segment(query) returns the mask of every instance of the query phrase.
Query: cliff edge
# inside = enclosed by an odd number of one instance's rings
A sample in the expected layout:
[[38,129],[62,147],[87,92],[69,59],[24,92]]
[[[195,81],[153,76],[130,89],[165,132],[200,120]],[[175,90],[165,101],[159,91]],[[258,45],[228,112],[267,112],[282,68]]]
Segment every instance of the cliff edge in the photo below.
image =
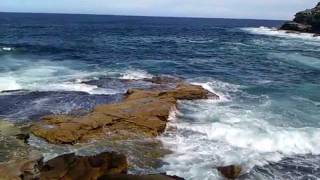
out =
[[320,34],[320,1],[314,8],[305,10],[297,13],[294,18],[293,21],[289,21],[283,24],[281,28],[279,29],[284,30],[301,32],[310,33]]

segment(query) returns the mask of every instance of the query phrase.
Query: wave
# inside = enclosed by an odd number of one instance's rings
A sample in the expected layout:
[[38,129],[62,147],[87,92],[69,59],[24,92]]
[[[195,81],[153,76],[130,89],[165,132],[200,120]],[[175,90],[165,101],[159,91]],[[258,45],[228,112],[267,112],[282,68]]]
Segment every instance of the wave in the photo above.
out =
[[320,69],[320,59],[313,57],[308,56],[300,54],[301,53],[271,53],[268,55],[272,58],[277,58],[285,61],[289,63],[294,64],[300,67],[302,66],[300,65],[311,68]]
[[110,89],[100,88],[98,86],[94,85],[90,85],[83,83],[65,82],[66,83],[56,84],[51,84],[45,87],[34,87],[33,90],[44,91],[72,91],[85,92],[89,94],[110,94],[116,94],[120,93],[120,92],[114,89]]
[[192,84],[202,86],[202,87],[210,92],[215,94],[219,96],[219,101],[222,102],[226,102],[231,100],[232,99],[231,94],[237,92],[239,92],[239,90],[241,87],[241,86],[217,80],[211,79],[208,82],[208,79],[203,79],[199,78],[201,79],[189,79],[188,82]]
[[3,76],[1,77],[0,75],[0,92],[3,91],[15,90],[19,90],[23,88],[17,83],[17,82],[15,78]]
[[152,78],[153,76],[145,71],[141,70],[128,70],[123,73],[120,73],[121,75],[120,79],[132,80],[136,80],[143,79]]
[[0,91],[30,90],[31,91],[74,91],[85,92],[91,94],[115,94],[124,92],[127,90],[120,87],[113,87],[111,83],[106,87],[102,87],[95,84],[87,83],[92,80],[96,80],[100,78],[108,78],[131,80],[136,80],[148,78],[152,78],[152,75],[145,71],[137,69],[133,69],[127,70],[102,68],[100,69],[90,69],[87,65],[80,62],[75,63],[72,61],[53,61],[42,59],[38,60],[24,59],[18,59],[10,57],[2,57],[2,62],[0,65],[1,72],[0,73]]
[[1,49],[0,47],[0,51],[11,51],[15,49],[11,47],[2,47]]
[[240,28],[243,30],[252,34],[264,35],[280,37],[285,38],[292,38],[306,40],[316,41],[320,41],[320,37],[310,33],[294,33],[290,32],[290,33],[284,30],[279,30],[275,28],[271,28],[263,27],[255,28],[249,27],[251,28]]
[[214,82],[208,82],[203,85],[211,91],[227,97],[227,101],[204,101],[180,102],[178,111],[172,113],[167,129],[164,135],[160,137],[165,147],[174,152],[163,159],[167,163],[161,169],[172,175],[176,175],[190,179],[219,179],[219,174],[213,167],[234,164],[238,164],[242,165],[245,171],[250,171],[253,167],[266,165],[270,162],[277,162],[286,157],[304,154],[320,154],[320,146],[318,143],[320,136],[320,129],[313,127],[294,127],[286,126],[285,123],[274,123],[269,120],[282,117],[267,110],[274,104],[267,103],[271,100],[261,97],[258,104],[245,103],[238,99],[233,98],[233,93],[240,93],[245,94],[239,86],[217,81],[219,85],[214,86]]

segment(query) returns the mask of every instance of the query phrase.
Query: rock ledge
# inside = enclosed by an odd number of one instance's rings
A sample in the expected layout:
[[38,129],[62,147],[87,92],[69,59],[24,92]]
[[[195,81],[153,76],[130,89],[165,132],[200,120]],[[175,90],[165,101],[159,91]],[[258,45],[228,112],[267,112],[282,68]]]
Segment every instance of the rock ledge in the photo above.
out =
[[[87,115],[78,117],[63,115],[56,115],[43,117],[41,121],[35,124],[30,128],[33,134],[46,140],[51,143],[60,144],[72,144],[80,142],[87,142],[91,140],[96,140],[101,138],[105,139],[116,140],[144,137],[154,137],[163,132],[165,129],[170,110],[175,107],[178,100],[184,100],[205,99],[210,96],[210,92],[199,86],[183,83],[179,83],[169,89],[161,90],[148,90],[130,89],[126,94],[126,96],[122,102],[118,103],[102,105],[97,106]],[[218,98],[218,96],[211,94],[213,97]]]

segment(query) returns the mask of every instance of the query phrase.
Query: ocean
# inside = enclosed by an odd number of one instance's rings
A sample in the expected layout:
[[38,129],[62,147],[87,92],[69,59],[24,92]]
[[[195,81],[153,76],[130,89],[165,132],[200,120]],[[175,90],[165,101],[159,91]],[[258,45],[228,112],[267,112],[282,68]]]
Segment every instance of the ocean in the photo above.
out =
[[[95,105],[120,101],[124,93],[131,87],[144,87],[142,82],[125,84],[123,80],[137,80],[162,75],[170,75],[204,87],[220,96],[219,100],[180,101],[176,111],[171,114],[167,131],[156,139],[156,146],[148,140],[147,144],[140,142],[133,145],[128,142],[122,144],[124,149],[128,147],[132,148],[131,173],[165,172],[192,180],[221,179],[214,167],[233,164],[243,165],[246,173],[241,179],[320,179],[320,52],[320,38],[307,34],[290,34],[274,29],[281,25],[284,21],[227,19],[178,18],[84,15],[0,13],[0,118],[6,121],[18,124],[38,121],[41,116],[51,114],[71,114],[92,109]],[[39,147],[48,158],[67,151],[81,151],[75,148],[50,145],[33,137],[29,143],[35,147]],[[153,151],[171,151],[160,158],[144,161],[143,152],[134,148],[148,150],[151,145]],[[102,143],[81,149],[88,154],[105,147]],[[0,161],[5,159],[0,156]]]

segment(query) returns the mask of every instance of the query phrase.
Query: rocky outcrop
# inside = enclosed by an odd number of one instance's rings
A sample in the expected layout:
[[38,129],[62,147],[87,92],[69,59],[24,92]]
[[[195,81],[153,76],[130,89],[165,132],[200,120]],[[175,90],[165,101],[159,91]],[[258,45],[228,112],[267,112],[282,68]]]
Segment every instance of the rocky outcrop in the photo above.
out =
[[285,30],[301,32],[313,33],[320,34],[320,3],[318,3],[316,7],[312,9],[308,9],[304,11],[298,12],[295,16],[294,20],[292,21],[287,22],[279,29]]
[[223,176],[229,179],[233,179],[237,178],[241,175],[242,169],[242,167],[238,165],[232,165],[228,166],[218,167],[217,169],[220,173]]
[[[218,98],[218,96],[212,94],[200,86],[193,85],[185,83],[178,79],[173,79],[169,77],[163,78],[156,77],[145,81],[152,84],[148,89],[131,89],[126,92],[122,101],[116,103],[99,105],[93,108],[91,112],[85,114],[61,115],[51,115],[42,117],[40,121],[32,124],[28,131],[23,130],[7,131],[11,125],[3,124],[4,128],[2,133],[16,141],[23,147],[28,146],[23,142],[28,142],[29,132],[51,143],[58,144],[72,144],[86,142],[102,139],[111,141],[118,140],[155,137],[165,130],[168,117],[171,111],[176,105],[178,100],[186,100],[205,99],[209,97]],[[24,156],[20,158],[15,156],[8,156],[11,160],[4,163],[0,163],[0,179],[58,179],[106,179],[142,179],[169,180],[182,179],[174,176],[168,176],[164,174],[144,175],[130,175],[126,174],[128,167],[127,159],[125,155],[119,154],[112,152],[107,152],[92,156],[78,156],[74,154],[66,154],[44,162],[42,156],[29,154],[29,157]],[[28,151],[24,154],[28,155]]]
[[107,152],[103,153],[93,156],[77,156],[74,154],[66,154],[55,158],[46,162],[42,162],[42,156],[36,152],[32,152],[27,159],[18,159],[14,160],[4,163],[0,164],[0,180],[28,180],[35,179],[46,180],[50,179],[55,180],[55,179],[68,180],[66,179],[75,180],[93,180],[103,176],[111,174],[115,174],[126,173],[128,166],[126,157],[122,155],[111,152]]
[[[186,100],[203,99],[207,98],[210,94],[209,92],[200,86],[192,85],[183,83],[179,83],[169,89],[151,90],[144,90],[132,89],[127,92],[123,101],[119,103],[100,105],[96,106],[90,113],[84,116],[78,116],[56,115],[43,117],[41,121],[35,124],[30,128],[33,134],[46,140],[51,143],[62,144],[73,144],[79,142],[87,142],[93,139],[105,138],[112,140],[145,137],[154,137],[165,130],[166,125],[169,114],[172,108],[174,108],[178,100]],[[153,81],[162,82],[158,78]],[[217,98],[216,94],[211,96]]]

